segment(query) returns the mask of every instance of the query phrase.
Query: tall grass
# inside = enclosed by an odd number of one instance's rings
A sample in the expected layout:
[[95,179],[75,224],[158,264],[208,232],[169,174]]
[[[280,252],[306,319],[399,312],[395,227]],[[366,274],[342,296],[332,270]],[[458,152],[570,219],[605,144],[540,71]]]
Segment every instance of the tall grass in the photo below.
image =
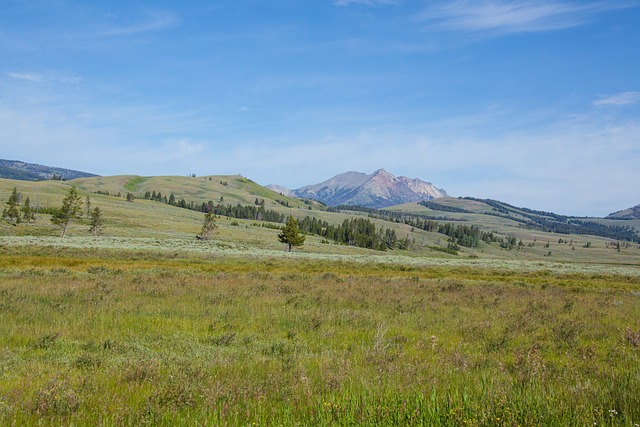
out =
[[[640,423],[640,279],[632,276],[512,271],[474,267],[422,267],[296,259],[185,258],[168,260],[152,253],[147,259],[98,249],[88,255],[68,249],[55,254],[37,252],[28,257],[6,249],[0,263],[0,424],[11,425],[446,425],[634,425]],[[22,255],[28,261],[12,266]]]

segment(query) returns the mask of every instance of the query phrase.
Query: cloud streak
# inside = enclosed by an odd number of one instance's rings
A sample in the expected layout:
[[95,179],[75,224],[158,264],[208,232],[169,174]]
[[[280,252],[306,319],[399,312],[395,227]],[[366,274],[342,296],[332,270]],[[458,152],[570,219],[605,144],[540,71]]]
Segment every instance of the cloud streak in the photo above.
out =
[[471,32],[515,33],[559,30],[578,26],[587,23],[594,14],[618,9],[634,7],[630,4],[613,1],[609,2],[575,2],[552,0],[487,0],[483,1],[467,0],[456,0],[437,6],[431,7],[419,15],[420,20],[429,23],[432,28],[440,30]]
[[13,79],[40,84],[50,83],[69,84],[73,85],[81,83],[83,79],[78,75],[74,73],[64,72],[44,72],[40,73],[36,72],[6,72],[5,76]]
[[611,106],[617,106],[630,105],[635,104],[640,102],[640,91],[629,91],[620,93],[601,97],[601,98],[593,102],[593,105],[598,107]]
[[168,11],[156,10],[148,13],[147,19],[130,25],[115,26],[101,31],[97,34],[103,36],[120,36],[133,35],[147,32],[160,31],[177,25],[180,21],[177,15]]

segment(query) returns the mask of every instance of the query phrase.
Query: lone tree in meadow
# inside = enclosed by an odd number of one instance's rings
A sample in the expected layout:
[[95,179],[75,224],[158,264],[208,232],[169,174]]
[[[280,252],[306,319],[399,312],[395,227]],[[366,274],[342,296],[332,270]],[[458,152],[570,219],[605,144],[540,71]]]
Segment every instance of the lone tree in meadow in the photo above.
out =
[[20,205],[20,197],[15,186],[11,195],[6,203],[7,207],[3,210],[2,215],[4,219],[13,224],[17,224],[21,222]]
[[24,205],[21,210],[22,212],[24,222],[28,222],[35,221],[35,215],[34,210],[31,206],[30,198],[28,196],[25,200]]
[[90,231],[94,237],[102,233],[102,231],[104,228],[104,220],[101,209],[99,207],[95,207],[90,213],[90,219],[91,219],[89,232]]
[[57,209],[55,213],[52,215],[51,222],[56,225],[60,226],[62,229],[61,237],[64,238],[68,226],[72,220],[80,218],[82,215],[82,199],[78,194],[75,186],[72,186],[63,200],[61,208]]
[[215,222],[216,216],[213,212],[209,211],[204,216],[204,222],[200,233],[195,237],[200,240],[208,240],[216,229],[219,228]]
[[286,251],[291,252],[293,247],[300,246],[304,245],[305,238],[306,236],[300,234],[299,231],[297,221],[293,218],[294,217],[290,215],[282,231],[278,236],[278,240],[286,245]]

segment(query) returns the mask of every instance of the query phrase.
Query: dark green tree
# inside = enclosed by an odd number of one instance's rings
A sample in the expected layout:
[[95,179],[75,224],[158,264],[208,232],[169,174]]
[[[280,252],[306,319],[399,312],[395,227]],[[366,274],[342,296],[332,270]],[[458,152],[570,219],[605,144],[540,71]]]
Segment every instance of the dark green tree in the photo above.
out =
[[64,238],[69,224],[72,220],[80,218],[82,215],[82,199],[78,194],[75,186],[72,186],[63,200],[61,208],[57,209],[55,213],[52,215],[51,222],[56,225],[60,226],[62,229],[61,237]]
[[104,228],[104,220],[102,212],[99,207],[95,207],[90,214],[90,228],[89,230],[92,234],[94,236],[101,234]]
[[200,240],[208,240],[214,232],[218,227],[215,221],[217,217],[213,212],[207,212],[204,216],[204,220],[202,228],[200,233],[196,237]]
[[294,217],[290,215],[282,231],[278,236],[278,240],[286,245],[286,251],[291,252],[293,247],[302,246],[304,243],[306,236],[300,234],[299,231],[297,221],[293,218]]
[[24,206],[22,208],[22,212],[23,220],[27,222],[35,221],[35,217],[34,210],[31,206],[30,198],[28,196],[25,200]]
[[11,195],[6,203],[7,208],[3,210],[3,217],[8,221],[13,224],[17,224],[21,222],[20,205],[20,197],[15,186]]

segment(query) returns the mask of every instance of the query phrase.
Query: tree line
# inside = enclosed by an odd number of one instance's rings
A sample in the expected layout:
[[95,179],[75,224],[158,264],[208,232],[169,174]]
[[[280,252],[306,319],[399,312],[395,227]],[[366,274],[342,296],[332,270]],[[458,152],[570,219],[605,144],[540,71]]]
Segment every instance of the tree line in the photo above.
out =
[[[51,223],[61,228],[61,237],[65,237],[68,227],[72,221],[77,220],[82,218],[84,214],[82,207],[83,203],[82,199],[79,195],[75,186],[72,185],[63,199],[61,207],[57,208],[36,209],[31,206],[30,198],[27,196],[22,205],[22,194],[17,191],[17,187],[14,188],[10,196],[2,213],[2,218],[11,224],[16,225],[22,222],[35,222],[36,218],[36,212],[50,214],[50,219]],[[90,211],[90,199],[87,195],[86,203],[87,205],[87,216],[90,222],[90,226],[89,231],[94,235],[100,234],[104,227],[104,221],[101,209],[97,207]]]
[[533,210],[526,208],[519,208],[505,203],[490,199],[478,199],[470,197],[465,197],[466,200],[478,201],[486,204],[492,207],[495,211],[486,214],[495,216],[502,217],[518,222],[527,228],[540,230],[546,232],[553,232],[561,234],[583,234],[594,235],[619,240],[636,242],[640,243],[640,236],[633,227],[627,226],[601,224],[597,222],[570,217],[549,212]]

